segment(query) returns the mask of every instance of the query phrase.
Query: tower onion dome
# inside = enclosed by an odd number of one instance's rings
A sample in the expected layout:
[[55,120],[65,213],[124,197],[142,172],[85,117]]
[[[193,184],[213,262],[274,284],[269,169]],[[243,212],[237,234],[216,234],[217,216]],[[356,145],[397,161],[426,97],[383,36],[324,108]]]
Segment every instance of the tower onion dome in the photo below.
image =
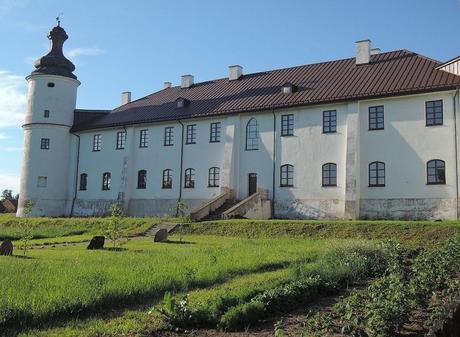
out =
[[68,77],[75,79],[78,78],[72,73],[75,69],[74,64],[65,57],[63,53],[63,44],[68,38],[68,36],[63,28],[59,24],[51,30],[47,36],[50,41],[51,39],[51,49],[48,54],[38,59],[34,64],[36,70],[33,71],[32,74],[56,75]]

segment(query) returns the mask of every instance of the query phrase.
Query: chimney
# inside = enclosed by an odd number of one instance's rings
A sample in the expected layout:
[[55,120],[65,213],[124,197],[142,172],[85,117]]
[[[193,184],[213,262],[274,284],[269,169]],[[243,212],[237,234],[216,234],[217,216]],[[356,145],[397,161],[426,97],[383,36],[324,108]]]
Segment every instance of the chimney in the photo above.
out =
[[126,92],[122,92],[121,103],[123,105],[127,104],[131,102],[131,92],[127,91]]
[[166,81],[168,82],[164,82],[164,89],[171,88],[172,84],[173,83]]
[[380,48],[373,48],[370,50],[370,54],[371,56],[374,55],[380,54],[381,50]]
[[234,80],[238,80],[243,74],[243,67],[239,65],[232,65],[234,66],[229,66],[229,79],[230,81]]
[[182,75],[181,78],[181,88],[187,88],[191,87],[194,83],[194,76],[192,75]]
[[367,64],[368,64],[370,60],[371,42],[370,40],[361,40],[363,41],[358,41],[354,44],[356,44],[356,65]]

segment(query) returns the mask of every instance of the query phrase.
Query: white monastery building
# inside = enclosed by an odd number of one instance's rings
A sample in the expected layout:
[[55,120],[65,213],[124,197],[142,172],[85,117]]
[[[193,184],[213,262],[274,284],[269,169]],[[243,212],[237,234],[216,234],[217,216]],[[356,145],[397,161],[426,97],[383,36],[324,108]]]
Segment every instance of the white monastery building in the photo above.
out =
[[384,52],[371,48],[370,40],[356,41],[356,55],[350,58],[244,75],[241,65],[230,66],[228,77],[197,83],[192,75],[183,75],[179,87],[166,82],[163,90],[133,101],[130,92],[122,93],[122,106],[106,111],[76,109],[77,90],[80,84],[73,72],[76,68],[63,54],[63,45],[68,36],[59,24],[47,35],[51,41],[51,51],[35,62],[35,69],[27,78],[29,85],[28,108],[24,125],[24,147],[18,216],[24,216],[25,201],[31,200],[34,205],[31,216],[80,216],[105,214],[111,204],[118,202],[127,214],[133,216],[173,214],[179,201],[185,203],[195,219],[219,217],[384,219],[454,219],[459,217],[459,119],[460,57],[443,63],[407,50]]

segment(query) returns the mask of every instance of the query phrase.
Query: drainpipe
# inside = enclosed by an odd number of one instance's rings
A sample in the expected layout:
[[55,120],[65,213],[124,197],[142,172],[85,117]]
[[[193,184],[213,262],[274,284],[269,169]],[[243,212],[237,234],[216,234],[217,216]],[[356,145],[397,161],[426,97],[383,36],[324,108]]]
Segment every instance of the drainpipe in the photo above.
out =
[[273,158],[272,179],[272,202],[271,217],[274,218],[275,212],[275,201],[276,175],[276,124],[276,117],[274,109],[272,110],[273,118]]
[[454,116],[454,122],[455,144],[455,155],[456,177],[456,218],[458,218],[459,210],[459,178],[458,151],[458,143],[457,122],[457,109],[456,98],[458,98],[460,88],[457,88],[456,92],[453,98]]
[[74,211],[74,207],[77,196],[78,181],[79,171],[80,150],[80,135],[74,134],[76,133],[70,133],[72,134],[78,138],[77,149],[76,171],[75,174],[74,193],[73,200],[72,198],[72,203],[71,207],[70,216],[73,216]]
[[[179,195],[177,203],[181,202],[182,196],[182,188],[183,168],[183,160],[184,140],[184,126],[181,120],[177,120],[178,122],[181,126],[181,143],[180,162],[180,172],[179,191]],[[176,218],[178,215],[178,208],[176,208]]]

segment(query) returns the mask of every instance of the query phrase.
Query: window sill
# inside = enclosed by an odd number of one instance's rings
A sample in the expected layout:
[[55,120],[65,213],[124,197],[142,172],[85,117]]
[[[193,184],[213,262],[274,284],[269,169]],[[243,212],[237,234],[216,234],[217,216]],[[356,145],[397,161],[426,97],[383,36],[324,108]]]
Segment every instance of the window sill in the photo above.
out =
[[172,185],[171,187],[164,187],[163,185],[162,189],[172,189]]
[[333,187],[337,187],[337,185],[322,185],[322,187],[328,188]]
[[220,186],[218,185],[208,185],[208,188],[217,188]]
[[184,186],[184,189],[192,189],[195,187],[190,187]]
[[245,151],[256,151],[260,149],[247,149],[246,147]]
[[337,131],[324,131],[321,133],[326,134],[337,134]]
[[145,187],[137,187],[138,190],[144,190],[147,188]]
[[293,185],[281,185],[278,187],[283,188],[291,188],[295,186]]
[[209,141],[209,143],[220,143],[220,139],[219,141]]
[[426,185],[446,185],[446,182],[434,182],[432,183],[426,183]]
[[279,136],[284,137],[293,137],[296,135],[292,134],[282,134]]
[[368,131],[379,131],[384,130],[384,128],[372,129],[369,128]]
[[384,187],[387,185],[368,185],[369,188],[376,187]]
[[139,146],[139,148],[148,148],[148,146]]
[[100,152],[102,150],[94,150],[93,148],[92,152]]
[[442,124],[426,124],[425,127],[437,127],[444,126],[443,122]]
[[167,147],[174,146],[174,144],[164,144],[164,147]]
[[124,150],[126,148],[116,148],[116,150]]

